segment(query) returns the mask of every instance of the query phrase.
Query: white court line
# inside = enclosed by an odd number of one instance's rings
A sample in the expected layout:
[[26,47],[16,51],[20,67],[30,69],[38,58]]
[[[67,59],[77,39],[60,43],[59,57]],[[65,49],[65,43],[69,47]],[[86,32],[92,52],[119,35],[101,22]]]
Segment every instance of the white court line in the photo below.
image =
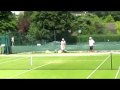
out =
[[[58,61],[75,61],[73,62],[78,61],[104,61],[102,60],[64,60],[60,59],[62,60],[55,60]],[[39,60],[42,61],[52,61],[50,60]]]
[[25,73],[33,70],[47,65],[52,63],[54,62],[49,62],[51,63],[44,64],[42,65],[31,69],[17,74],[8,78],[9,79],[11,79],[15,77]]
[[[9,60],[10,59],[10,60],[16,58],[13,56],[12,57],[9,57],[9,58],[7,57],[6,59],[5,58],[3,55],[2,58],[4,58],[4,59],[0,60],[0,61]],[[25,58],[27,58],[26,56]],[[1,57],[1,56],[0,56]],[[19,57],[20,57],[20,56]],[[16,57],[17,58],[17,57]],[[0,63],[1,63],[1,62]]]
[[106,53],[63,53],[57,54],[59,53],[55,54],[54,53],[52,54],[27,54],[29,55],[25,54],[21,55],[16,54],[8,55],[9,56],[5,55],[0,55],[0,56],[11,57],[20,57],[20,56],[24,57],[22,56],[29,57],[32,55],[32,57],[38,57],[51,56],[59,56],[57,57],[62,56],[96,56],[110,54],[108,52]]
[[13,59],[13,57],[11,58],[10,57],[8,58],[5,59],[5,58],[1,60],[0,61],[2,61],[6,60]]
[[[104,61],[102,60],[62,60],[65,61]],[[58,61],[59,61],[59,60],[58,59]]]
[[6,63],[19,60],[19,59],[23,59],[24,58],[20,58],[12,60],[8,61],[2,62],[0,64]]
[[90,73],[90,75],[85,79],[89,79],[90,76],[95,73],[98,68],[111,56],[109,56],[98,66],[95,70],[94,69],[92,73]]
[[115,78],[116,80],[119,73],[120,69],[120,65],[116,74]]
[[[104,61],[102,60],[78,60],[79,61]],[[73,59],[72,61],[74,61]],[[69,61],[69,60],[68,59],[68,61]],[[76,61],[77,61],[77,60],[76,60]]]

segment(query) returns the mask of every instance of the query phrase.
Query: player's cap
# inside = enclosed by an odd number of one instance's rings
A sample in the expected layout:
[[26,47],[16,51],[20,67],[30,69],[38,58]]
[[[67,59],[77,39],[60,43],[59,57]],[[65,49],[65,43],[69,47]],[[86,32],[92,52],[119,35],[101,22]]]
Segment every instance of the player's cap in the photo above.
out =
[[92,37],[89,37],[89,39],[92,39]]
[[64,38],[61,39],[64,40]]

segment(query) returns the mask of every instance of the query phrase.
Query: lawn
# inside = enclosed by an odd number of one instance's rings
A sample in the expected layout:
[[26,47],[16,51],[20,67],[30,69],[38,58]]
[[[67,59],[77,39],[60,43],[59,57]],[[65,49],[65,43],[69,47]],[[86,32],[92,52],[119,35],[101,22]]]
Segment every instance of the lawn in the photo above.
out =
[[63,53],[57,54],[59,53],[53,54],[53,53],[51,54],[18,54],[4,55],[0,55],[0,78],[3,79],[12,79],[10,78],[17,79],[113,79],[117,78],[116,79],[120,78],[119,68],[120,64],[119,57],[120,59],[120,54],[112,54],[112,57],[110,53]]

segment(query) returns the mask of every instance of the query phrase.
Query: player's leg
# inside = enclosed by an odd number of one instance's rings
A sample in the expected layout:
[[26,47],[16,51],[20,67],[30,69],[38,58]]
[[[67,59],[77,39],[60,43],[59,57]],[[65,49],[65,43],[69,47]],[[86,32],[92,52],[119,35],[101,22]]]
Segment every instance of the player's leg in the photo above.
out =
[[93,46],[91,46],[91,51],[93,51]]
[[62,45],[61,46],[61,51],[63,52],[64,49]]
[[90,51],[92,51],[93,47],[91,45],[90,47]]
[[65,44],[63,47],[63,52],[65,53],[66,52],[65,49]]

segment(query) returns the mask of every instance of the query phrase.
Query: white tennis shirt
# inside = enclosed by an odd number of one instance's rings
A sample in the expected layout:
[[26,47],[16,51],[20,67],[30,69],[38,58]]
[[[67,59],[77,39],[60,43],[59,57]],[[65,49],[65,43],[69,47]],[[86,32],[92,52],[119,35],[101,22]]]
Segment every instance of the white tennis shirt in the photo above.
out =
[[62,40],[64,41],[61,41],[61,49],[64,50],[65,49],[66,41]]
[[93,39],[90,39],[89,42],[89,46],[93,46],[95,42]]

